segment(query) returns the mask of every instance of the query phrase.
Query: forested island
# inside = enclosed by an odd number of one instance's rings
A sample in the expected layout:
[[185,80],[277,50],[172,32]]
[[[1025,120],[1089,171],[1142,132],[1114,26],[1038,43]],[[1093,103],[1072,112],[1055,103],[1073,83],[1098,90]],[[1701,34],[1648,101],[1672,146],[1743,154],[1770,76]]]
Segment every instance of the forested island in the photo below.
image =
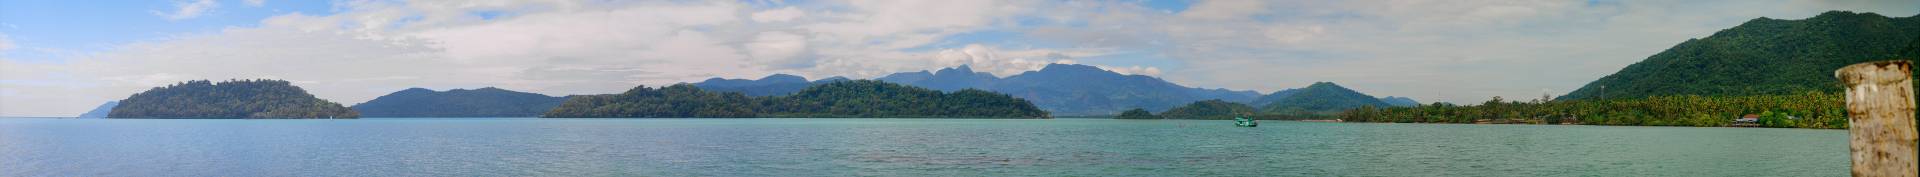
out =
[[848,80],[814,85],[789,95],[753,97],[737,92],[723,92],[705,91],[691,84],[678,84],[657,88],[639,86],[623,93],[615,94],[574,96],[541,117],[551,118],[738,118],[763,117],[879,118],[1050,118],[1049,114],[1025,100],[998,93],[972,89],[965,89],[947,93],[941,91],[871,80]]
[[1237,117],[1245,117],[1255,115],[1256,110],[1252,107],[1244,104],[1229,102],[1221,100],[1206,100],[1192,103],[1183,106],[1170,109],[1158,115],[1158,117],[1169,119],[1198,119],[1221,120],[1233,119]]
[[[1920,55],[1920,16],[1891,18],[1872,13],[1832,11],[1808,19],[1790,20],[1759,18],[1704,38],[1688,40],[1558,98],[1545,97],[1523,102],[1494,99],[1472,107],[1441,103],[1399,108],[1366,107],[1344,111],[1338,118],[1348,121],[1369,122],[1582,124],[1603,125],[1698,126],[1750,126],[1796,128],[1847,128],[1847,120],[1842,89],[1832,72],[1840,67],[1856,63],[1884,60],[1912,60]],[[1735,122],[1750,113],[1759,119],[1753,122]]]
[[364,103],[357,104],[351,107],[366,117],[537,117],[557,106],[567,98],[549,96],[540,94],[514,91],[491,87],[475,89],[455,89],[441,92],[420,88],[410,88],[379,97]]
[[1245,118],[1278,120],[1335,119],[1335,115],[1347,110],[1364,107],[1391,107],[1396,105],[1385,102],[1391,100],[1410,105],[1419,104],[1409,98],[1397,97],[1376,98],[1338,85],[1331,82],[1317,82],[1304,88],[1286,89],[1262,96],[1254,100],[1252,105],[1218,99],[1197,101],[1181,106],[1168,109],[1157,115],[1143,109],[1133,109],[1119,113],[1116,119],[1214,119],[1221,120],[1237,118]]
[[205,80],[194,80],[151,89],[147,91],[135,94],[119,102],[106,117],[111,118],[188,118],[211,119],[300,119],[323,118],[359,118],[358,113],[339,104],[316,98],[312,95],[284,80],[232,80],[215,83]]

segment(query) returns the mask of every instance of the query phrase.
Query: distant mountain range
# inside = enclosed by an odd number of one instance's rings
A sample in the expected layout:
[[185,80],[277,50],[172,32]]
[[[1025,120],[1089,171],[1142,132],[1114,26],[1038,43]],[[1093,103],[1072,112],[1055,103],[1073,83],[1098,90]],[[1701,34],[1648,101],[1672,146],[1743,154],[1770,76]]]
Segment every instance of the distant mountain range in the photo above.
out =
[[837,81],[845,81],[850,79],[842,77],[832,77],[815,81],[807,81],[804,77],[785,74],[773,74],[757,80],[713,78],[698,83],[694,83],[695,86],[707,91],[728,92],[735,92],[742,93],[748,96],[762,96],[785,95],[791,94],[813,85]]
[[1421,105],[1423,104],[1408,97],[1403,97],[1387,96],[1389,97],[1380,98],[1381,101],[1386,103],[1391,106],[1408,107]]
[[567,98],[556,97],[532,93],[514,91],[491,87],[475,89],[456,89],[440,92],[422,88],[411,88],[395,92],[351,107],[365,117],[537,117],[558,105]]
[[1920,57],[1920,20],[1920,16],[1890,18],[1879,14],[1830,11],[1808,19],[1790,20],[1758,18],[1703,38],[1687,40],[1609,75],[1598,79],[1558,98],[1562,100],[1604,98],[1643,98],[1662,95],[1692,95],[1725,96],[1797,94],[1810,91],[1839,92],[1841,87],[1831,73],[1840,67],[1862,62]]
[[[950,92],[971,88],[1003,93],[1028,100],[1056,115],[1112,115],[1128,109],[1141,108],[1152,110],[1164,110],[1195,101],[1217,99],[1238,102],[1246,102],[1261,95],[1257,92],[1220,89],[1206,89],[1185,87],[1150,76],[1121,74],[1086,65],[1066,64],[1051,64],[1040,70],[1027,72],[1003,78],[984,72],[976,72],[966,65],[932,71],[904,72],[887,75],[876,80]],[[752,96],[759,96],[791,94],[806,86],[846,79],[837,77],[810,82],[799,76],[777,74],[756,80],[712,78],[694,85],[706,90],[743,93]]]
[[[1319,82],[1304,88],[1287,89],[1264,95],[1251,91],[1193,88],[1183,86],[1150,76],[1121,74],[1091,66],[1071,64],[1051,64],[1041,69],[1002,78],[983,72],[974,72],[966,65],[929,72],[925,71],[896,73],[875,80],[951,93],[971,89],[1001,93],[1021,99],[1056,115],[1080,116],[1089,115],[1114,115],[1128,109],[1166,110],[1200,101],[1215,100],[1259,107],[1255,111],[1266,113],[1325,113],[1369,105],[1378,107],[1419,105],[1416,101],[1402,97],[1375,98],[1328,82]],[[437,91],[420,88],[405,89],[350,107],[354,115],[369,117],[538,117],[567,101],[569,97],[559,97],[487,87],[473,90],[460,89]],[[841,76],[809,81],[805,77],[783,74],[776,74],[753,80],[714,78],[686,85],[705,91],[720,93],[737,93],[751,97],[791,95],[814,86],[850,80]],[[103,117],[113,114],[119,102],[109,102],[80,117]],[[219,113],[227,117],[247,118],[251,115]],[[187,85],[211,84],[197,81]],[[332,113],[311,115],[326,116]]]
[[77,116],[77,118],[106,118],[112,110],[112,109],[118,105],[119,101],[109,101],[102,104],[91,110],[90,111]]
[[[1129,109],[1166,110],[1198,101],[1211,100],[1258,105],[1268,105],[1285,100],[1302,91],[1313,90],[1316,95],[1364,95],[1329,83],[1325,86],[1283,90],[1264,95],[1257,92],[1195,88],[1183,86],[1150,76],[1122,74],[1087,65],[1067,64],[1051,64],[1039,70],[1026,72],[1003,78],[984,72],[976,72],[966,65],[930,71],[904,72],[887,75],[874,80],[878,80],[950,92],[970,88],[1005,93],[1028,100],[1056,115],[1078,116],[1083,115],[1113,115]],[[751,96],[763,96],[791,94],[807,86],[845,79],[839,77],[808,82],[804,77],[782,74],[775,74],[755,80],[714,78],[692,84],[704,90],[741,93]],[[1395,104],[1387,104],[1381,99],[1369,97],[1302,97],[1289,100],[1306,103],[1362,103],[1379,106],[1398,105],[1418,105],[1415,101],[1402,97],[1392,97]],[[1323,106],[1309,109],[1318,112],[1357,107],[1357,104]],[[1332,100],[1328,99],[1354,99],[1350,100]]]

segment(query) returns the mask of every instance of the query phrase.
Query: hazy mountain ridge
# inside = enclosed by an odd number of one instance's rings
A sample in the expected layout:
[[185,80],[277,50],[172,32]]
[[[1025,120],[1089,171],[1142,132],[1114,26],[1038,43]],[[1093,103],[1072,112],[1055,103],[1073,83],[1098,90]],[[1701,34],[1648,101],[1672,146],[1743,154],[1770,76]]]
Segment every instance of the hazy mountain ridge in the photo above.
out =
[[567,98],[531,93],[514,91],[491,87],[475,89],[456,89],[445,91],[437,91],[421,88],[410,88],[379,97],[364,103],[357,104],[351,107],[366,117],[536,117],[558,105]]
[[[1040,70],[1029,71],[1003,78],[984,72],[977,72],[965,65],[930,71],[900,72],[874,79],[876,80],[950,92],[971,88],[1004,93],[1025,99],[1057,115],[1111,115],[1127,109],[1142,108],[1153,110],[1163,110],[1196,101],[1218,99],[1234,102],[1248,102],[1261,95],[1257,92],[1217,89],[1190,88],[1150,76],[1121,74],[1087,65],[1067,64],[1051,64]],[[798,91],[808,85],[816,85],[846,78],[836,77],[803,84],[792,81],[804,79],[797,76],[779,74],[758,80],[728,79],[716,78],[693,84],[705,90],[724,92],[740,92],[752,96],[786,95]],[[799,79],[780,79],[786,81],[769,81],[770,78],[789,78]]]
[[1422,105],[1423,104],[1410,98],[1404,97],[1387,96],[1387,97],[1380,98],[1381,101],[1387,103],[1388,105],[1395,106],[1406,107]]
[[109,101],[100,105],[93,109],[87,112],[80,115],[76,116],[76,118],[105,118],[109,115],[113,108],[117,107],[119,101],[115,100],[116,101]]

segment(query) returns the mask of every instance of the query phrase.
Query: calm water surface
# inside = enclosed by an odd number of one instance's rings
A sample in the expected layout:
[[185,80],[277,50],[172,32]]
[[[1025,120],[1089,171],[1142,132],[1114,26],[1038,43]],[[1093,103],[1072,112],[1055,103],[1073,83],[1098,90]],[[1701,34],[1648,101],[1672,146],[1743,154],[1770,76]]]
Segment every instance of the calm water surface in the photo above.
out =
[[1794,129],[1510,125],[1327,123],[1266,121],[1258,128],[1232,127],[1230,121],[1065,119],[1044,120],[892,119],[473,119],[252,120],[146,120],[0,119],[0,176],[1015,176],[1847,176],[1846,131]]

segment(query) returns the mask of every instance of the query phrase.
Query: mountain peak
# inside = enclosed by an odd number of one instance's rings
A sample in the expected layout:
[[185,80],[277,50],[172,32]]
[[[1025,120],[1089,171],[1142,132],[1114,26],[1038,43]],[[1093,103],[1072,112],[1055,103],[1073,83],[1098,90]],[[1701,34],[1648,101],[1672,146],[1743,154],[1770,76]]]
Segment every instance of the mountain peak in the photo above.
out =
[[796,82],[801,83],[808,82],[805,78],[800,76],[785,74],[774,74],[762,78],[758,80],[764,82],[773,81],[779,83],[794,83]]
[[834,77],[830,77],[818,80],[812,81],[816,83],[831,82],[843,81],[852,80],[850,79],[845,77],[839,76],[832,76]]
[[943,75],[943,73],[959,73],[970,74],[975,72],[967,65],[964,64],[959,66],[950,68],[943,68],[936,71],[934,75]]
[[1340,88],[1344,89],[1345,88],[1341,86],[1331,82],[1326,82],[1322,81],[1324,82],[1316,82],[1312,84],[1305,88],[1318,88],[1325,87]]
[[1047,65],[1043,68],[1037,71],[1031,71],[1022,74],[1033,73],[1059,73],[1082,74],[1104,74],[1123,75],[1118,73],[1106,70],[1096,67],[1088,65],[1072,64],[1066,64],[1055,63]]
[[395,92],[398,93],[426,93],[437,92],[435,91],[430,89],[415,87],[414,87]]
[[1400,106],[1404,107],[1417,106],[1422,104],[1410,98],[1406,97],[1386,96],[1388,97],[1381,98],[1380,100],[1392,106]]
[[510,91],[508,90],[507,90],[491,86],[486,86],[488,87],[476,88],[478,89],[473,89],[473,91]]

